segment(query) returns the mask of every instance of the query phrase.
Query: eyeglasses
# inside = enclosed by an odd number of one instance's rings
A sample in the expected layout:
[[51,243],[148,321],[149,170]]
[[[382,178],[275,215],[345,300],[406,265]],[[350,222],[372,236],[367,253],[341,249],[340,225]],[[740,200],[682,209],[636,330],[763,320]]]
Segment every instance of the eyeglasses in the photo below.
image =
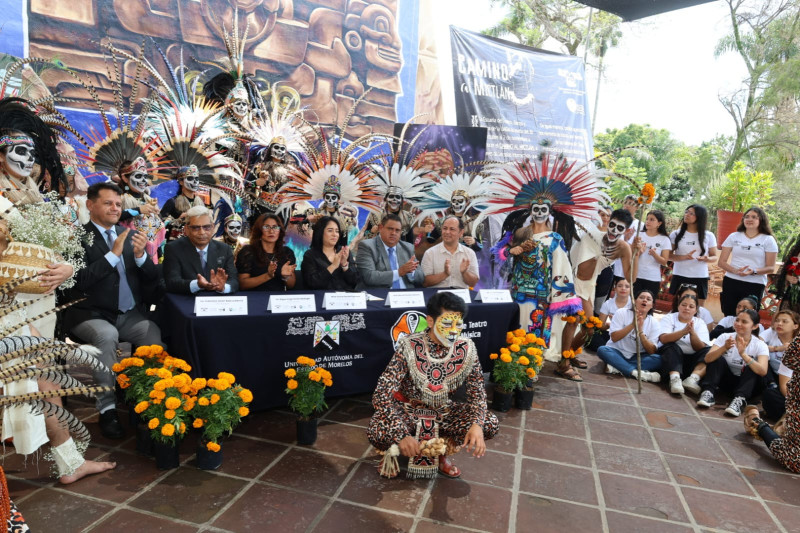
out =
[[185,226],[189,229],[193,231],[201,231],[208,232],[212,231],[212,230],[214,226],[212,224],[208,224],[206,225],[191,225]]
[[679,286],[679,292],[684,290],[687,289],[695,290],[696,291],[698,287],[696,284],[695,284],[684,283]]
[[280,226],[278,225],[263,225],[262,228],[265,231],[278,231],[280,230]]

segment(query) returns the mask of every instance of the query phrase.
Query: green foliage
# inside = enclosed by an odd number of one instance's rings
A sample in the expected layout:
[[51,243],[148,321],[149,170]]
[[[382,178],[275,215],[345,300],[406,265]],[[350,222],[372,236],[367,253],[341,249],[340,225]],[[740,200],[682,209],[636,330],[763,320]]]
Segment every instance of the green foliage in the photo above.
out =
[[288,369],[285,374],[288,379],[286,393],[290,395],[289,407],[304,419],[308,419],[314,414],[323,411],[328,408],[324,398],[326,386],[332,386],[331,375],[326,369],[315,366],[316,362],[312,359],[300,355],[297,360],[298,365],[296,369]]
[[786,253],[797,235],[800,227],[800,213],[795,209],[791,209],[787,210],[775,208],[770,210],[768,214],[775,238],[779,246],[778,261]]
[[[197,393],[198,402],[193,410],[194,418],[202,420],[203,438],[206,442],[218,443],[219,438],[231,434],[233,430],[249,412],[246,400],[252,400],[252,394],[238,384],[231,384],[222,379],[208,381],[208,386]],[[199,423],[194,421],[193,426],[198,427]]]
[[732,211],[742,212],[752,206],[766,208],[775,204],[771,199],[774,188],[774,180],[772,172],[768,171],[764,172],[750,170],[742,161],[737,161],[734,165],[732,170],[727,173],[723,179],[714,184],[710,192],[710,207],[718,209],[726,209]]

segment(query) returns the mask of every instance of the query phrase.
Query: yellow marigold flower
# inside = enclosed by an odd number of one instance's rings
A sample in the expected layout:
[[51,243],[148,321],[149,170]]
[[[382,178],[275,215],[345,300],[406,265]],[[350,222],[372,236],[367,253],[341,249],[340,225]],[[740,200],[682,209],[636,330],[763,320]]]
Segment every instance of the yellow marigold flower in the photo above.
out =
[[116,373],[118,373],[124,370],[124,368],[120,363],[116,363],[112,365],[112,371]]
[[130,385],[130,381],[127,375],[123,374],[119,374],[116,379],[117,382],[122,389],[128,388]]
[[166,436],[170,436],[174,435],[175,431],[175,427],[172,423],[167,423],[162,426],[161,431],[162,435]]
[[240,407],[238,411],[239,415],[243,417],[248,415],[250,411],[249,410],[247,407]]
[[537,338],[537,339],[536,343],[541,346],[546,346],[546,343],[544,339],[542,338]]
[[215,386],[213,387],[217,390],[222,391],[227,389],[230,388],[230,384],[225,380],[219,379],[215,381]]
[[140,358],[136,357],[132,357],[131,360],[131,366],[135,366],[140,367],[144,365],[144,360]]
[[509,363],[512,361],[512,357],[508,354],[502,354],[500,357],[501,361],[505,363]]
[[531,347],[530,347],[526,349],[526,354],[530,356],[533,356],[535,353],[535,349]]
[[504,347],[500,349],[500,355],[509,355],[510,353],[509,349]]
[[525,356],[520,356],[518,360],[518,363],[523,366],[526,366],[530,364],[530,360]]
[[520,346],[516,344],[512,344],[509,348],[512,352],[516,352],[515,353],[520,351]]
[[311,381],[318,382],[322,379],[320,375],[315,371],[311,371],[308,375],[308,377]]
[[575,351],[576,354],[581,354],[583,352],[583,348],[582,347],[578,347]]
[[171,371],[165,368],[158,368],[156,372],[159,378],[163,379],[167,379],[173,377],[173,375]]
[[324,378],[323,383],[326,387],[331,387],[333,383],[331,379],[325,379]]
[[496,353],[491,353],[490,355],[490,359],[493,360],[499,359],[498,358],[498,354]]
[[167,407],[167,409],[177,409],[181,404],[181,400],[175,397],[170,397],[165,400],[165,407]]
[[526,334],[526,332],[522,329],[518,329],[513,332],[515,337],[516,336],[519,337],[519,336],[523,336],[523,338]]
[[206,446],[208,451],[217,452],[221,449],[220,445],[214,442],[208,442]]
[[194,378],[196,379],[192,380],[191,387],[196,390],[199,390],[205,387],[207,383],[205,378]]
[[575,352],[571,350],[564,350],[562,353],[563,357],[567,359],[570,359],[575,357]]
[[175,419],[176,413],[175,411],[171,409],[167,409],[164,414],[165,418],[166,418],[169,420]]
[[513,344],[515,344],[520,345],[525,344],[525,337],[523,336],[521,337],[515,337],[514,340]]
[[149,402],[145,401],[140,401],[134,408],[135,413],[139,414],[146,410],[149,406]]
[[332,374],[327,370],[323,368],[320,368],[316,370],[322,375],[323,379],[332,379]]
[[145,374],[148,376],[153,376],[157,374],[157,369],[155,368],[149,368],[145,370]]
[[159,345],[151,345],[150,347],[150,351],[152,355],[156,356],[161,355],[164,351],[163,347]]
[[533,368],[530,368],[526,369],[526,374],[529,378],[533,378],[536,376],[536,372]]
[[188,412],[194,408],[195,404],[195,400],[191,398],[190,399],[186,401],[182,409],[186,412]]
[[226,372],[222,372],[218,373],[218,378],[226,381],[230,384],[233,385],[235,381],[235,377],[231,374]]
[[180,426],[179,431],[181,434],[185,433],[186,429],[186,424],[183,422],[181,422]]
[[208,398],[204,397],[202,397],[198,399],[198,404],[201,406],[205,406],[209,405],[209,401]]
[[288,368],[284,373],[285,377],[290,378],[294,378],[296,375],[296,370],[292,368]]
[[212,394],[210,400],[210,404],[213,405],[220,401],[220,396],[216,394]]
[[157,399],[153,399],[152,402],[155,405],[157,405],[162,403],[162,399],[160,398],[155,398]]
[[156,391],[163,391],[166,387],[167,389],[167,380],[163,379],[161,379],[154,384],[153,387]]
[[203,420],[200,418],[196,418],[193,422],[193,424],[192,424],[194,428],[201,428],[204,424]]
[[252,402],[253,398],[252,392],[248,389],[242,389],[238,394],[238,395],[244,402],[248,403]]
[[298,385],[298,383],[297,381],[293,379],[289,379],[287,383],[287,387],[289,390],[293,390],[297,389]]
[[160,422],[158,418],[153,418],[148,422],[148,426],[151,430],[156,428],[159,426]]
[[141,346],[139,347],[138,347],[134,354],[135,355],[141,357],[151,357],[153,354],[151,347],[147,346]]
[[528,343],[533,343],[535,342],[537,337],[532,333],[527,333],[525,337],[525,342]]

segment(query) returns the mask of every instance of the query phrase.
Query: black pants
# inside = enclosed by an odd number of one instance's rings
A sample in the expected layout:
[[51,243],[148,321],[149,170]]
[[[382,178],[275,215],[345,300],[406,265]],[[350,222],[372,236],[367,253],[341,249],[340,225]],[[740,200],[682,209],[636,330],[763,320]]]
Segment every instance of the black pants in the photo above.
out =
[[722,283],[722,292],[720,296],[721,310],[724,316],[734,316],[738,302],[748,296],[755,296],[760,304],[763,294],[765,285],[756,283],[745,282],[725,276]]
[[766,417],[774,421],[778,419],[785,414],[786,409],[785,405],[786,399],[777,387],[775,388],[769,388],[765,390],[762,395],[762,403],[766,413]]
[[727,361],[721,357],[711,363],[707,363],[706,374],[700,385],[703,391],[709,390],[715,394],[721,389],[729,392],[733,392],[733,396],[741,396],[748,400],[763,388],[763,381],[762,377],[756,374],[747,365],[743,370],[741,376],[737,376],[731,372]]
[[610,336],[608,332],[604,331],[596,330],[589,343],[588,348],[593,351],[596,352],[598,348],[605,345],[610,340]]
[[710,347],[705,347],[698,351],[693,353],[684,353],[678,344],[674,342],[670,342],[661,346],[657,351],[661,356],[662,362],[662,371],[666,373],[677,371],[680,375],[683,380],[690,375],[697,364],[703,360]]
[[641,290],[647,290],[651,291],[654,296],[654,299],[658,297],[660,290],[661,282],[642,279],[637,279],[633,285],[633,294],[638,295]]

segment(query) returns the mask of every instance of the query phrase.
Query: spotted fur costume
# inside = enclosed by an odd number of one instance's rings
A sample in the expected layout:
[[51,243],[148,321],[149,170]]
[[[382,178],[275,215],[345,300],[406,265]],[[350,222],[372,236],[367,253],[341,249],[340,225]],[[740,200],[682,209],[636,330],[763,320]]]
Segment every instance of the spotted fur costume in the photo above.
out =
[[[374,413],[367,430],[368,439],[376,449],[384,451],[408,436],[415,436],[422,441],[441,436],[447,439],[451,447],[461,445],[473,423],[480,425],[483,429],[485,439],[491,439],[499,430],[499,422],[496,416],[488,411],[482,372],[472,340],[461,338],[454,343],[452,351],[432,340],[428,330],[410,335],[399,341],[397,351],[380,377],[373,398]],[[461,384],[466,384],[467,403],[452,402],[451,396]],[[438,458],[432,458],[429,471],[435,475]],[[414,458],[411,463],[419,462],[421,458]],[[414,415],[428,413],[429,417]]]
[[782,363],[794,372],[787,386],[785,428],[783,436],[771,442],[770,450],[774,457],[785,467],[795,473],[800,473],[800,336],[796,336],[785,352]]

